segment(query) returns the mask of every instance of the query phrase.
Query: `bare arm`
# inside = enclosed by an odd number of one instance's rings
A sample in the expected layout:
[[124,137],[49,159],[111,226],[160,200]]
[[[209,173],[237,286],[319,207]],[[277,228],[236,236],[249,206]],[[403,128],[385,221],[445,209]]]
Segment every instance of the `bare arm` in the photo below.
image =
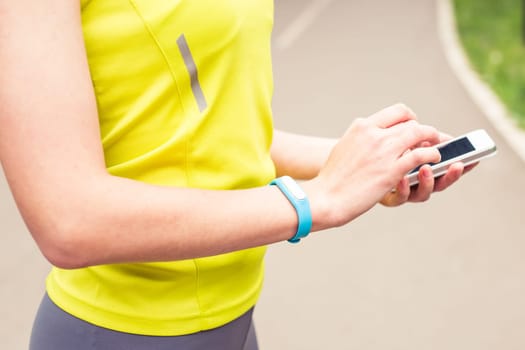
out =
[[300,135],[282,131],[275,130],[271,151],[272,158],[276,166],[278,176],[287,175],[297,179],[311,179],[318,175],[320,170],[328,158],[330,153],[337,142],[337,139],[325,138]]
[[[0,3],[0,68],[0,160],[18,207],[31,233],[45,256],[56,266],[70,268],[109,263],[173,260],[212,255],[281,241],[293,236],[298,225],[294,209],[275,186],[235,191],[215,191],[155,186],[112,176],[106,172],[100,138],[96,106],[83,44],[78,1],[54,0],[43,2],[24,0],[7,0]],[[386,109],[368,118],[355,122],[331,153],[320,172],[317,165],[296,172],[297,176],[314,178],[303,185],[310,198],[315,231],[347,223],[373,206],[412,168],[421,163],[436,161],[440,154],[425,148],[404,155],[405,150],[424,141],[438,143],[438,133],[432,128],[418,124],[409,110],[398,105]],[[379,162],[369,162],[370,156]]]

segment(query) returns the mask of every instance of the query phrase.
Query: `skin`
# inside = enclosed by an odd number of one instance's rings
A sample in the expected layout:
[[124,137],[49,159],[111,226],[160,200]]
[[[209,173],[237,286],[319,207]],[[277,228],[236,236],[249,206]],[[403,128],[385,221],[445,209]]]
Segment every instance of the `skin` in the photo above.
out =
[[[216,191],[156,186],[110,175],[106,170],[100,139],[97,110],[83,42],[78,1],[54,0],[43,2],[24,0],[0,1],[0,68],[0,160],[15,200],[28,228],[41,251],[52,264],[65,269],[112,263],[165,261],[208,256],[283,241],[293,236],[297,227],[297,213],[275,185],[245,190]],[[425,165],[419,175],[420,185],[410,190],[404,175],[418,165],[439,160],[439,152],[428,146],[439,143],[446,137],[435,129],[417,122],[415,114],[406,106],[397,103],[366,118],[354,120],[340,140],[324,139],[276,131],[271,153],[278,174],[306,180],[301,184],[309,198],[312,210],[313,232],[346,224],[379,203],[396,207],[408,201],[426,201],[434,191],[444,190],[461,176],[464,167],[458,163],[436,182]]]

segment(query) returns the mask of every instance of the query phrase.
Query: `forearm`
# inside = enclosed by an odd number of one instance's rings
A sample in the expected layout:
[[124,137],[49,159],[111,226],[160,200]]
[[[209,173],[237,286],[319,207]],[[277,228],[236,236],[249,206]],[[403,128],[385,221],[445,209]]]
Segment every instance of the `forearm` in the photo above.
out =
[[272,158],[275,164],[278,176],[287,175],[297,179],[310,179],[316,176],[326,161],[332,149],[338,140],[335,139],[300,135],[277,130],[274,133],[274,139],[272,145],[271,152]]
[[[25,219],[42,251],[53,264],[68,268],[111,263],[167,261],[207,256],[264,245],[288,239],[294,235],[297,228],[297,216],[292,206],[275,185],[246,190],[216,191],[155,186],[108,175],[91,180],[91,185],[70,194],[66,188],[55,188],[57,196],[53,199],[47,192],[42,194],[43,201],[36,200],[34,196],[23,204],[27,212],[41,213]],[[325,227],[316,219],[324,216],[315,214],[313,231]]]

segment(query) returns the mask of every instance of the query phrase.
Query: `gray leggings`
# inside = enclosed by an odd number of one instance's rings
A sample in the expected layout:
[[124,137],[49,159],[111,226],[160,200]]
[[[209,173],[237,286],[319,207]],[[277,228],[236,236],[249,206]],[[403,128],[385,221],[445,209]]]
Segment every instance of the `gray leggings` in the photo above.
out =
[[258,350],[257,340],[252,320],[253,309],[249,311],[237,319],[221,327],[211,330],[188,335],[169,337],[159,337],[138,335],[118,332],[96,326],[79,319],[65,312],[54,304],[46,294],[43,299],[34,322],[30,343],[30,350],[204,350]]

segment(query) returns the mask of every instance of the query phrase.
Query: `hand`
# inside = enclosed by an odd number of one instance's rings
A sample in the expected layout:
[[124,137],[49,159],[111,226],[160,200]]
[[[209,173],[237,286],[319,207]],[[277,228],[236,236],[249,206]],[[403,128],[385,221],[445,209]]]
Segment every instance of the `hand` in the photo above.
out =
[[[406,177],[401,180],[394,189],[384,196],[380,203],[386,206],[391,207],[399,206],[407,202],[423,202],[428,200],[433,193],[443,191],[456,182],[464,174],[468,172],[475,167],[478,163],[472,164],[466,167],[462,163],[458,162],[451,165],[444,175],[434,178],[430,165],[423,165],[420,169],[418,175],[419,184],[411,187],[408,185],[408,181]],[[440,136],[440,143],[451,139],[451,136],[441,133]],[[429,146],[427,143],[422,146]]]
[[[419,124],[413,112],[404,105],[399,104],[387,108],[367,118],[355,120],[342,138],[332,151],[327,161],[316,178],[305,184],[305,188],[310,196],[314,220],[323,221],[326,227],[344,224],[368,210],[385,197],[385,195],[402,182],[407,172],[421,164],[440,161],[440,154],[435,148],[422,146],[438,144],[442,139],[438,131],[432,127]],[[321,214],[316,220],[316,211]]]

